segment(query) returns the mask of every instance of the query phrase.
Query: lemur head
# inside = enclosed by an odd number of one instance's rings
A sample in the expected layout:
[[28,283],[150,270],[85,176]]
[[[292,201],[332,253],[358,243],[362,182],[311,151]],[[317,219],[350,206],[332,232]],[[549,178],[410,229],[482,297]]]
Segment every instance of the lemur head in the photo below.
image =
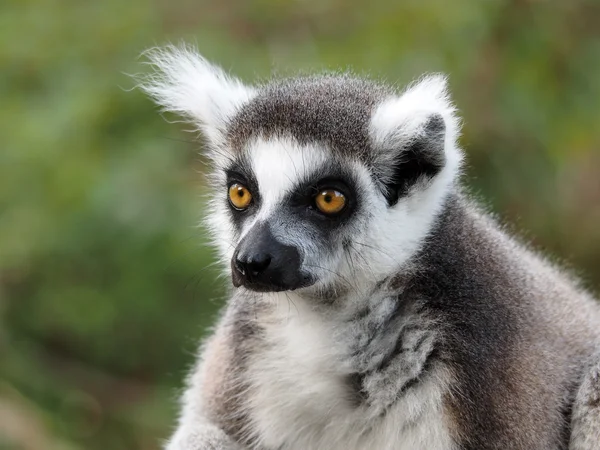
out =
[[170,47],[149,52],[150,62],[156,70],[140,85],[166,110],[178,113],[199,128],[207,142],[207,156],[212,162],[212,190],[208,219],[214,238],[235,285],[258,291],[281,291],[301,289],[312,295],[341,292],[357,283],[380,280],[398,271],[418,249],[426,237],[445,197],[451,189],[460,167],[461,154],[456,144],[459,127],[443,76],[424,77],[399,94],[389,87],[346,74],[326,75],[279,80],[253,87],[245,86],[188,48]]

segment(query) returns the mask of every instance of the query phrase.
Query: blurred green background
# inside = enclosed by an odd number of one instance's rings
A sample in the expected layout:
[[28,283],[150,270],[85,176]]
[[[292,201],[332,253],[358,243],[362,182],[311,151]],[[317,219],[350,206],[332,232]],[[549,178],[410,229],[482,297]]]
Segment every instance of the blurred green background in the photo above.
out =
[[197,45],[202,53],[247,81],[297,70],[350,68],[403,84],[424,72],[443,71],[450,75],[451,87],[464,119],[463,145],[469,158],[468,181],[476,195],[538,247],[571,265],[593,291],[600,288],[600,3],[596,0],[543,1],[525,0],[456,1],[336,0],[257,1],[233,0],[102,0],[3,0],[0,11],[0,448],[30,450],[156,450],[170,431],[176,410],[174,401],[203,331],[212,322],[224,292],[203,233],[196,225],[202,215],[203,169],[192,135],[164,121],[126,74],[144,71],[137,56],[147,47],[183,39]]

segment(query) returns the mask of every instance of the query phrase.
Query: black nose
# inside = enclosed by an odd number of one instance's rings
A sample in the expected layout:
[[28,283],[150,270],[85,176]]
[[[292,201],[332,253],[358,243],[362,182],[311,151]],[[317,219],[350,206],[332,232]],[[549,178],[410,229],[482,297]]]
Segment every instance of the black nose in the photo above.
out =
[[272,260],[272,256],[266,253],[259,253],[241,257],[238,255],[235,259],[235,266],[238,271],[249,280],[259,275],[268,268]]

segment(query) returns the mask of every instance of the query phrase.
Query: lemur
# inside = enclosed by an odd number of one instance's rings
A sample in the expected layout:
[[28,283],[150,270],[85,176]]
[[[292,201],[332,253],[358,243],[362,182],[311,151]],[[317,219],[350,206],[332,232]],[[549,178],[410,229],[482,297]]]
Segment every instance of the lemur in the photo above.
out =
[[225,270],[234,287],[214,331],[202,344],[197,363],[189,376],[177,429],[164,447],[168,450],[521,450],[600,450],[600,306],[575,278],[526,247],[472,200],[460,183],[463,155],[457,144],[460,123],[443,75],[426,75],[403,90],[346,72],[276,79],[247,87],[187,46],[169,46],[147,52],[152,69],[139,86],[166,111],[177,113],[202,134],[211,168],[211,198],[207,220]]

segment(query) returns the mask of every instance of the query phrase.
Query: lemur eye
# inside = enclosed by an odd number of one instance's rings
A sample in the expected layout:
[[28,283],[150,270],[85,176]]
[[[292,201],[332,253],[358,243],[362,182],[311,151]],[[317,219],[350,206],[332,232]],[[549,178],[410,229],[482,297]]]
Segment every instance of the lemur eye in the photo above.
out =
[[315,198],[315,203],[317,207],[321,212],[325,214],[332,215],[341,212],[344,208],[346,204],[346,199],[344,195],[340,192],[336,190],[332,189],[327,189],[319,192]]
[[237,183],[233,183],[229,188],[229,200],[231,204],[235,209],[239,210],[243,210],[247,208],[250,204],[252,200],[252,195],[248,189],[244,186]]

